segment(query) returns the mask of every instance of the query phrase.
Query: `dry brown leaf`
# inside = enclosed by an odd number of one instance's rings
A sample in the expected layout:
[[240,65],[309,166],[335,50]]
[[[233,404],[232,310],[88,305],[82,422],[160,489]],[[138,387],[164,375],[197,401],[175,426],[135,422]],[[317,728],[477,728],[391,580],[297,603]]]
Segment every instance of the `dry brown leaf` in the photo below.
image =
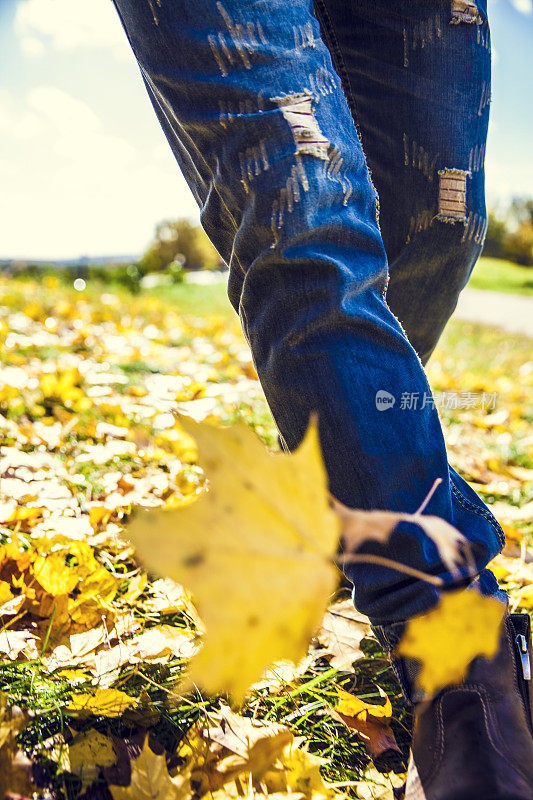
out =
[[7,695],[0,692],[0,797],[4,798],[10,794],[15,794],[30,798],[37,788],[31,781],[31,763],[23,753],[17,749],[16,737],[29,721],[29,717],[27,713],[22,712],[20,708],[8,705]]
[[195,635],[185,629],[167,625],[160,625],[145,631],[126,642],[132,656],[137,657],[137,660],[148,660],[152,661],[165,660],[170,656],[187,659],[193,656],[198,649]]
[[371,766],[364,772],[364,780],[357,782],[356,787],[357,797],[361,800],[395,800],[394,787],[398,788],[402,786],[403,778],[393,774],[385,775],[380,772]]
[[284,749],[293,739],[293,734],[287,727],[277,723],[272,723],[240,716],[226,706],[221,706],[219,712],[221,719],[217,726],[208,728],[206,736],[213,741],[240,757],[234,766],[236,775],[240,772],[249,772],[256,780],[261,778],[264,773],[281,755]]
[[350,693],[339,690],[339,701],[331,715],[356,732],[363,741],[370,756],[375,758],[389,751],[401,752],[400,751],[389,723],[392,717],[392,709],[389,698],[382,693],[386,699],[383,705],[368,704]]
[[353,662],[364,655],[359,646],[362,639],[369,635],[371,629],[368,619],[355,610],[352,600],[345,600],[332,605],[327,610],[321,625],[316,635],[316,639],[325,649],[324,655],[329,655],[331,667],[341,670],[349,670],[353,668]]
[[110,784],[109,789],[114,800],[184,800],[191,795],[190,782],[187,774],[180,774],[175,777],[170,777],[164,755],[157,755],[150,749],[147,734],[139,757],[131,762],[131,780],[129,785],[125,787]]
[[288,685],[294,685],[311,666],[316,660],[319,654],[315,653],[311,653],[303,658],[298,664],[288,661],[283,661],[277,662],[267,669],[260,680],[252,685],[252,689],[256,691],[266,689],[272,694],[276,694],[287,688]]
[[26,654],[28,658],[38,657],[38,652],[36,646],[37,639],[30,631],[24,630],[18,631],[16,630],[6,629],[0,631],[0,653],[5,654],[10,660],[15,660],[22,654]]

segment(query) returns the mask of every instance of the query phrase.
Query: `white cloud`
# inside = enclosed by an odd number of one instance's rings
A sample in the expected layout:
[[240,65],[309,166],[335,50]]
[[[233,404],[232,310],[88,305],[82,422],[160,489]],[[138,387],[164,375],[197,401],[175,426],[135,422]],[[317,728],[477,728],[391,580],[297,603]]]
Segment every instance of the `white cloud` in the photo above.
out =
[[41,86],[31,90],[27,97],[27,104],[30,109],[38,113],[45,120],[52,124],[60,130],[65,128],[84,129],[95,131],[101,127],[101,123],[98,117],[88,104],[53,86]]
[[41,56],[46,52],[46,48],[42,40],[34,36],[29,36],[23,35],[20,39],[20,47],[24,55],[32,58]]
[[528,15],[533,15],[533,0],[510,0],[511,4],[515,7],[515,9],[521,13]]
[[18,5],[15,20],[15,31],[20,38],[21,48],[25,54],[34,56],[43,53],[48,45],[59,51],[78,51],[82,49],[107,48],[120,60],[128,60],[133,57],[118,17],[111,0],[25,0]]
[[165,217],[197,216],[196,206],[168,148],[155,148],[152,140],[144,149],[108,132],[102,121],[88,104],[53,86],[43,86],[32,89],[24,98],[0,90],[0,184],[0,217],[2,221],[0,257],[62,258],[90,255],[142,252],[151,238],[156,222]]

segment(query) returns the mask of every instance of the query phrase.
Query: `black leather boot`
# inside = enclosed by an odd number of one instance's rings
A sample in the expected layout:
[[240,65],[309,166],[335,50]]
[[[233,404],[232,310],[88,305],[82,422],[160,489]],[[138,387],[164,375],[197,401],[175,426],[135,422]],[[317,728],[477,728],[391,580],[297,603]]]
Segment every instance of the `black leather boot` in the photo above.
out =
[[[530,618],[525,614],[510,614],[504,621],[499,651],[493,659],[477,658],[473,661],[463,684],[446,688],[429,701],[415,703],[415,723],[405,796],[406,800],[533,800],[533,693],[531,677],[532,652]],[[404,690],[409,686],[409,670],[404,663],[396,664]]]

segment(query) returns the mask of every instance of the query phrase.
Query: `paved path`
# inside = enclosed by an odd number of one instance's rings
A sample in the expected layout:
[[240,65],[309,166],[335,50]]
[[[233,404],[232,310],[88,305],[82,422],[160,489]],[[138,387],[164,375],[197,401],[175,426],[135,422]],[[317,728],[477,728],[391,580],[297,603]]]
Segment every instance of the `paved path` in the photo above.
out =
[[470,288],[466,288],[460,296],[458,304],[453,316],[455,318],[499,327],[512,333],[518,333],[533,337],[533,296],[525,296]]
[[[523,334],[533,338],[533,296],[518,295],[470,288],[466,288],[460,296],[457,308],[454,313],[454,318],[495,326],[513,333]],[[227,280],[227,272],[210,271],[188,272],[186,278],[187,283],[208,284],[222,282]]]

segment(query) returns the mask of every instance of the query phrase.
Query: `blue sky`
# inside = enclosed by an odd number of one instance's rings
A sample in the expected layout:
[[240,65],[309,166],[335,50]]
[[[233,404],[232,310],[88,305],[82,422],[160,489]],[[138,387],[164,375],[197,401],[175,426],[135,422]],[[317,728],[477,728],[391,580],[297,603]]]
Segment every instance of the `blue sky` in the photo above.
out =
[[[151,238],[155,224],[163,218],[185,216],[198,219],[197,208],[177,168],[151,108],[134,61],[110,0],[0,0],[0,258],[68,258],[83,255],[142,253]],[[533,196],[532,96],[533,0],[489,0],[493,47],[493,95],[487,159],[487,192],[492,205],[516,195]]]

